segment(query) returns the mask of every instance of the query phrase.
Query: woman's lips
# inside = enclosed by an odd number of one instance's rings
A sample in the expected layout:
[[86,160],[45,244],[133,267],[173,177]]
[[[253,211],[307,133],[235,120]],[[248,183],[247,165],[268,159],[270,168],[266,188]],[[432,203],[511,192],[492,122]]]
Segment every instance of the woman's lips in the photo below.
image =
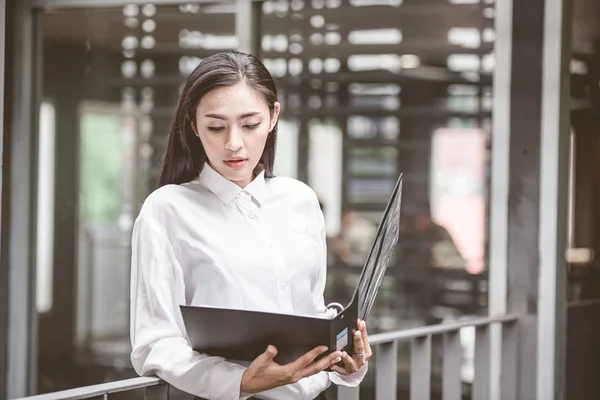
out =
[[232,159],[230,160],[224,160],[224,163],[229,167],[233,169],[238,169],[242,168],[247,161],[247,159]]

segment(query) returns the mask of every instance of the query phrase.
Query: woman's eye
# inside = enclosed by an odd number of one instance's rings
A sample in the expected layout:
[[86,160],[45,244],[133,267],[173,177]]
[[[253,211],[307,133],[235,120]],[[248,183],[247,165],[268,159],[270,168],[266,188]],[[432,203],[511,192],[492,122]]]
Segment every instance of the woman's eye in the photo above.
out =
[[223,128],[225,127],[214,127],[208,126],[210,127],[207,127],[209,131],[214,132],[219,132],[225,129]]
[[251,130],[253,130],[259,127],[260,123],[256,123],[258,124],[250,125],[245,125],[244,128]]

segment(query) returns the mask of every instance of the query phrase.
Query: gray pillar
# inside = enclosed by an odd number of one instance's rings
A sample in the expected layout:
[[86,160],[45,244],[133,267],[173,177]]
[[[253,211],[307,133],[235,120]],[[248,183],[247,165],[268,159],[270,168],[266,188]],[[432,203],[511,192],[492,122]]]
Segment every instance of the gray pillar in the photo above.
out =
[[[2,262],[0,265],[0,398],[7,398],[7,394],[6,389],[7,385],[8,349],[8,305],[9,297],[8,293],[9,287],[8,283],[9,279],[8,269],[6,263]],[[0,159],[3,157],[2,144],[5,133],[4,126],[4,103],[5,87],[4,83],[5,77],[5,59],[6,48],[5,44],[6,34],[9,28],[6,25],[7,20],[6,15],[6,0],[0,0],[0,136],[2,139],[0,142]],[[4,245],[0,250],[0,258],[4,257]],[[0,193],[3,192],[2,180],[0,178]],[[2,220],[2,214],[0,210],[0,227]],[[0,171],[4,176],[4,169],[0,167]]]
[[[501,390],[500,395],[492,389],[493,399],[559,399],[564,395],[564,363],[563,359],[566,294],[565,262],[568,179],[570,17],[568,1],[560,0],[536,0],[532,1],[505,1],[496,3],[496,26],[497,30],[493,145],[490,257],[490,314],[495,315],[506,311],[518,317],[518,343],[502,343],[505,350],[515,344],[518,370]],[[492,361],[500,354],[492,354]]]
[[540,189],[540,233],[538,245],[540,251],[538,312],[537,399],[564,398],[565,390],[566,304],[567,300],[566,291],[567,279],[565,253],[567,242],[570,119],[570,73],[572,16],[571,12],[572,2],[565,0],[546,0],[544,27],[541,136]]
[[28,2],[16,1],[10,3],[10,24],[12,42],[7,44],[11,49],[7,76],[10,76],[9,100],[6,117],[8,121],[4,135],[2,202],[2,268],[8,275],[8,334],[7,347],[7,386],[6,394],[8,398],[20,397],[31,393],[35,388],[35,380],[37,341],[37,321],[35,309],[35,279],[33,243],[35,243],[35,232],[32,228],[35,214],[35,181],[36,177],[35,158],[37,133],[37,97],[37,69],[39,65],[39,35],[40,20],[28,7]]
[[261,9],[262,3],[254,0],[236,0],[235,30],[238,41],[238,50],[242,52],[253,54],[259,57],[260,45],[261,41],[260,26]]

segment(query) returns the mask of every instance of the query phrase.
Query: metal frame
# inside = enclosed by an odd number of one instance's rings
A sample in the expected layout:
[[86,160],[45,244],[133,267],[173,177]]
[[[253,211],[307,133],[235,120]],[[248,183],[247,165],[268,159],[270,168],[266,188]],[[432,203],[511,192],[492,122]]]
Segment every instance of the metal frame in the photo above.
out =
[[537,399],[561,398],[565,396],[564,379],[566,365],[565,361],[566,323],[566,255],[568,222],[570,111],[570,78],[571,38],[571,2],[564,0],[546,0],[544,16],[544,41],[542,65],[542,98],[540,167],[539,242],[540,255],[539,262],[537,378]]
[[14,58],[12,66],[11,115],[10,132],[4,135],[4,142],[7,146],[8,153],[3,158],[8,161],[3,172],[4,182],[3,189],[4,211],[8,213],[3,219],[3,250],[9,253],[1,258],[9,272],[8,349],[8,366],[7,397],[13,397],[32,392],[35,387],[37,363],[36,353],[37,341],[37,316],[35,312],[35,256],[32,245],[35,241],[36,186],[32,183],[36,182],[37,118],[35,104],[39,103],[40,37],[41,32],[39,14],[32,12],[27,2],[14,2],[15,12],[14,28],[17,32],[11,32],[14,42]]
[[[8,374],[8,336],[10,331],[8,322],[9,308],[9,280],[10,274],[6,265],[0,265],[0,343],[2,347],[0,347],[0,398],[7,398],[6,390]],[[5,83],[6,38],[8,29],[6,16],[7,10],[6,0],[0,0],[0,137],[4,138],[4,111]],[[0,159],[3,159],[4,154],[3,149],[3,140],[0,140]],[[4,185],[0,178],[0,194],[2,194]],[[5,259],[4,250],[2,247],[0,257]],[[4,223],[1,210],[0,213],[0,222]],[[4,169],[0,167],[0,172]]]
[[[496,39],[494,52],[496,65],[493,76],[493,95],[492,144],[490,213],[489,246],[488,312],[491,317],[502,315],[507,312],[508,220],[509,172],[510,144],[510,125],[505,122],[510,120],[510,86],[512,71],[511,65],[512,59],[512,22],[513,0],[506,0],[495,3],[496,12],[495,21]],[[502,327],[492,327],[490,334],[490,369],[492,376],[499,376],[501,367],[502,343]],[[490,400],[500,400],[500,379],[492,379],[490,383]]]
[[[563,354],[566,304],[565,299],[566,286],[564,253],[566,242],[567,222],[569,109],[568,94],[570,14],[566,0],[538,0],[533,2],[507,1],[496,3],[496,25],[497,39],[495,52],[492,187],[489,311],[492,317],[508,312],[520,318],[517,325],[491,331],[492,348],[491,365],[493,379],[490,395],[491,399],[542,399],[559,398],[563,396],[564,367]],[[525,24],[531,25],[526,31],[521,28]]]
[[236,2],[235,28],[238,39],[238,50],[244,52],[256,55],[257,57],[261,48],[260,35],[260,31],[261,3],[250,0],[235,0]]
[[[168,389],[166,392],[164,389],[167,385],[164,381],[156,377],[140,377],[130,379],[89,386],[85,387],[67,390],[59,392],[21,398],[15,400],[22,400],[26,399],[31,400],[67,400],[84,399],[98,397],[108,398],[108,395],[112,394],[140,389],[145,389],[145,399],[168,399]],[[162,388],[163,396],[148,396],[149,392],[153,394]]]
[[[143,5],[149,3],[157,6],[160,5],[178,5],[187,3],[181,0],[154,0],[150,1],[146,0],[77,0],[30,0],[32,7],[46,9],[63,8],[98,8],[121,7],[127,4]],[[219,2],[214,0],[194,0],[194,3],[200,3],[213,4]],[[256,0],[248,0],[252,2]]]

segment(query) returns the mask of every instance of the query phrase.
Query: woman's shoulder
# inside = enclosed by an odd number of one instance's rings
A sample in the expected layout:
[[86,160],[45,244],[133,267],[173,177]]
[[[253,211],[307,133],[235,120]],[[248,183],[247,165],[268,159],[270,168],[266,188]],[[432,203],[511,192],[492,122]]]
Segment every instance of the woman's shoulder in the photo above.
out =
[[178,207],[186,197],[190,196],[191,190],[187,182],[186,184],[170,184],[162,186],[156,189],[149,194],[144,201],[140,210],[140,217],[146,217],[158,220],[164,220],[169,218],[173,213],[177,211]]
[[267,184],[271,193],[280,194],[288,196],[293,196],[298,199],[306,201],[311,203],[318,202],[318,197],[314,190],[307,184],[297,179],[290,177],[286,177],[276,176],[267,180]]

